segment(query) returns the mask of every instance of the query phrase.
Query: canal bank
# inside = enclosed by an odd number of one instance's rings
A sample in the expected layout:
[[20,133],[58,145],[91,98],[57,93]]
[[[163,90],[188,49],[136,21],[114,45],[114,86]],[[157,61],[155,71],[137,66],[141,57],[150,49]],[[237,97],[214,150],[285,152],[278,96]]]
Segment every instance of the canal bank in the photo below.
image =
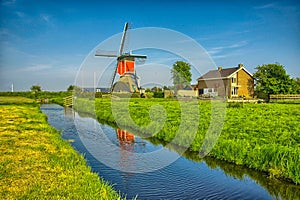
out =
[[29,99],[16,97],[0,97],[0,195],[0,199],[118,199],[119,195],[108,183],[100,179],[96,173],[91,172],[91,168],[87,165],[84,157],[76,152],[66,141],[62,140],[60,132],[59,132],[48,124],[46,116],[40,111],[39,106]]
[[[199,155],[188,151],[171,164],[159,169],[142,173],[134,173],[133,170],[146,166],[152,165],[152,162],[159,163],[163,160],[141,160],[133,154],[143,154],[152,152],[161,151],[162,158],[172,157],[178,155],[173,149],[166,149],[160,141],[153,140],[149,141],[134,135],[134,142],[131,142],[130,137],[119,137],[127,130],[120,130],[99,123],[94,119],[85,116],[81,116],[77,113],[70,110],[65,111],[62,107],[55,105],[45,105],[41,107],[43,112],[47,114],[49,123],[58,129],[63,130],[62,137],[66,140],[72,141],[72,145],[76,150],[85,155],[87,162],[98,175],[113,184],[115,189],[125,193],[129,199],[137,196],[140,199],[239,199],[297,199],[300,195],[300,191],[299,186],[286,182],[274,179],[270,179],[267,174],[211,158],[199,159]],[[102,148],[108,145],[102,141],[110,141],[110,148]],[[118,147],[116,150],[112,151],[113,147]],[[127,132],[129,135],[134,133]],[[109,159],[111,163],[107,162]]]

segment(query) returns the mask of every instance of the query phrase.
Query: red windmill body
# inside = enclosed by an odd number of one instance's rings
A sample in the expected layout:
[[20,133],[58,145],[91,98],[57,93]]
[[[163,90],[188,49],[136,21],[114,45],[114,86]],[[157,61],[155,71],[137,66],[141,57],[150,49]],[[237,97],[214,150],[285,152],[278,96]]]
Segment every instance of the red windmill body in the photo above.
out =
[[130,60],[124,60],[126,59],[119,61],[118,63],[118,67],[117,71],[120,76],[123,76],[124,74],[129,72],[130,73],[134,73],[135,71],[135,62]]

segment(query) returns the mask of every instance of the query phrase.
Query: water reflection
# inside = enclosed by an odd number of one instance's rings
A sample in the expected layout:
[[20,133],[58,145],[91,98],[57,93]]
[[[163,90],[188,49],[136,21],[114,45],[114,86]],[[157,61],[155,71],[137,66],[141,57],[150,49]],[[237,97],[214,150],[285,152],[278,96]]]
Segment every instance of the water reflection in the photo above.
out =
[[70,118],[74,119],[75,115],[75,113],[74,109],[73,109],[69,107],[64,107],[64,112],[65,116]]
[[[275,179],[269,177],[267,173],[255,170],[242,165],[238,165],[225,161],[212,158],[207,156],[203,158],[199,158],[198,152],[186,151],[182,156],[194,162],[203,162],[212,169],[221,169],[226,175],[240,180],[251,179],[264,188],[273,198],[278,199],[287,199],[296,200],[300,199],[300,186],[295,184],[288,181]],[[163,144],[164,147],[169,147],[171,151],[181,152],[179,149],[180,147],[176,145],[166,145],[167,143],[156,138],[149,138],[150,142],[154,144]]]
[[133,151],[134,146],[132,145],[134,142],[134,134],[131,133],[126,130],[121,130],[119,127],[118,129],[117,127],[116,132],[121,148],[122,149],[129,151]]
[[[270,178],[266,173],[251,169],[241,165],[238,165],[224,161],[212,158],[207,156],[203,158],[200,158],[198,152],[185,151],[185,152],[182,156],[194,162],[205,162],[206,165],[212,169],[219,169],[223,171],[226,175],[232,177],[236,179],[241,180],[251,179],[257,184],[263,187],[273,198],[278,199],[291,199],[295,200],[300,199],[300,186],[294,184],[287,181]],[[134,151],[134,134],[143,137],[143,136],[133,130],[128,131],[117,128],[116,130],[118,137],[120,145],[125,152],[122,153],[123,159],[126,158],[126,151],[130,151]],[[169,144],[159,139],[153,137],[151,138],[147,138],[148,141],[155,145],[163,145],[164,147],[176,152],[182,152],[179,146]],[[104,121],[100,123],[105,123]]]
[[[198,153],[186,151],[179,160],[171,165],[160,170],[142,174],[130,173],[124,171],[129,171],[144,161],[132,157],[132,153],[136,153],[141,154],[145,152],[152,152],[160,148],[170,148],[165,151],[175,152],[181,152],[180,147],[168,145],[163,141],[156,138],[147,138],[148,142],[140,138],[141,134],[130,129],[124,130],[117,128],[113,129],[106,125],[100,125],[104,131],[99,131],[93,132],[93,125],[86,123],[92,120],[82,118],[92,116],[80,113],[80,116],[69,111],[66,113],[68,118],[80,118],[76,120],[82,121],[84,128],[78,130],[78,134],[73,130],[64,128],[64,134],[67,140],[70,137],[76,141],[71,145],[76,145],[79,140],[81,143],[88,142],[88,146],[99,153],[99,147],[104,147],[102,142],[106,136],[116,145],[120,147],[118,151],[106,151],[100,156],[105,156],[114,161],[123,171],[123,172],[107,168],[96,161],[91,164],[92,168],[109,179],[112,183],[116,183],[116,189],[128,194],[129,198],[134,197],[138,192],[138,197],[145,198],[162,198],[165,194],[164,198],[182,199],[184,197],[189,197],[193,199],[200,198],[204,198],[247,199],[300,199],[300,186],[288,182],[269,178],[267,174],[246,167],[207,157],[200,159]],[[57,118],[55,127],[62,127],[61,123],[66,123],[71,120],[64,120],[57,114],[53,116]],[[47,114],[49,121],[54,118]],[[66,136],[66,131],[70,131],[70,135]],[[47,108],[42,108],[43,112],[47,111]],[[60,110],[63,118],[63,110]],[[81,153],[85,154],[84,149]],[[57,112],[57,109],[53,111]]]
[[[119,164],[124,171],[128,171],[130,170],[130,166],[134,165],[135,160],[131,158],[131,156],[129,152],[134,152],[134,135],[125,130],[122,130],[118,128],[116,130],[117,138],[119,142],[120,149],[119,154],[120,154],[120,158],[118,159],[119,163]],[[125,178],[125,180],[127,176],[134,176],[134,173],[123,173],[123,175]]]
[[[210,157],[200,158],[198,152],[186,151],[182,156],[194,162],[203,162],[212,169],[220,169],[228,176],[241,180],[251,179],[261,186],[275,199],[288,199],[295,200],[300,199],[300,186],[294,184],[287,181],[270,178],[267,173],[254,170],[242,165],[238,165]],[[182,152],[181,147],[175,145],[171,145],[159,139],[155,138],[148,138],[147,140],[151,142],[152,144],[157,145],[161,144],[165,147],[167,147],[171,150],[177,152]],[[118,128],[117,133],[125,132],[130,134],[134,141],[134,135],[127,131],[123,131]],[[123,134],[120,135],[124,138]]]

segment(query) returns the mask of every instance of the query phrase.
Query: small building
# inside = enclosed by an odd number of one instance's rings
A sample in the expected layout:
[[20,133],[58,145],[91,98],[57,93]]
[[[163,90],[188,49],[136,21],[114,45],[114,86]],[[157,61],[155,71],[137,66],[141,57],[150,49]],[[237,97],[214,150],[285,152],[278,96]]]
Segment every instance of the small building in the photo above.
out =
[[239,64],[238,67],[230,68],[224,68],[220,67],[216,70],[212,70],[208,72],[202,76],[198,78],[198,85],[197,87],[199,91],[199,96],[209,97],[216,96],[227,96],[228,98],[241,97],[249,97],[253,98],[254,94],[254,80],[253,75],[244,68],[243,64]]
[[108,88],[100,87],[102,88],[98,87],[96,88],[90,87],[86,87],[81,90],[84,92],[110,92],[110,89]]
[[170,98],[174,97],[174,93],[175,95],[174,90],[165,89],[164,92],[164,98]]
[[179,97],[197,97],[199,96],[198,91],[198,89],[195,89],[195,85],[188,85],[183,88],[179,90],[178,89],[176,95]]

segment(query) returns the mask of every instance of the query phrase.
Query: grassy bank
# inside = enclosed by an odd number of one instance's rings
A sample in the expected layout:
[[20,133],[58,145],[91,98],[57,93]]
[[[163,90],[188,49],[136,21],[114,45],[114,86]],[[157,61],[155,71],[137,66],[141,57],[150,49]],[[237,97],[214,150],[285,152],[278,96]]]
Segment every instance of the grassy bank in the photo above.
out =
[[39,92],[0,92],[0,96],[3,97],[11,98],[16,100],[17,99],[12,97],[23,97],[37,101],[42,101],[46,99],[48,100],[48,103],[55,103],[61,105],[63,105],[63,98],[68,96],[72,95],[72,92],[62,92],[64,91],[58,92],[54,92],[43,91]]
[[[300,104],[272,104],[228,104],[226,110],[226,116],[221,135],[213,149],[209,155],[217,158],[259,170],[265,171],[269,173],[270,177],[287,178],[298,184],[300,183]],[[75,107],[80,111],[95,114],[99,121],[105,122],[111,124],[115,124],[115,117],[123,120],[119,120],[120,125],[145,137],[153,130],[161,130],[152,137],[169,142],[176,136],[182,118],[180,105],[177,100],[154,99],[131,99],[129,103],[129,111],[134,123],[125,118],[126,110],[121,102],[118,111],[118,116],[113,117],[110,99],[96,99],[96,102],[85,99],[77,99]],[[199,127],[194,140],[189,148],[193,151],[199,151],[210,123],[211,117],[211,102],[199,101],[199,110],[200,114]],[[150,107],[156,104],[160,104],[166,111],[166,121],[163,127],[148,126],[152,120],[149,115]],[[184,137],[175,141],[178,145],[183,146],[187,145],[186,140],[191,135],[187,132]],[[188,125],[196,123],[195,119],[188,119],[184,118],[184,123]],[[196,109],[192,107],[189,109]]]
[[58,131],[48,125],[46,116],[40,111],[38,106],[32,103],[32,100],[23,98],[0,97],[0,199],[120,199],[119,194],[107,183],[99,178],[96,173],[92,173],[90,167],[87,166],[83,156],[79,155],[66,141],[62,140]]

